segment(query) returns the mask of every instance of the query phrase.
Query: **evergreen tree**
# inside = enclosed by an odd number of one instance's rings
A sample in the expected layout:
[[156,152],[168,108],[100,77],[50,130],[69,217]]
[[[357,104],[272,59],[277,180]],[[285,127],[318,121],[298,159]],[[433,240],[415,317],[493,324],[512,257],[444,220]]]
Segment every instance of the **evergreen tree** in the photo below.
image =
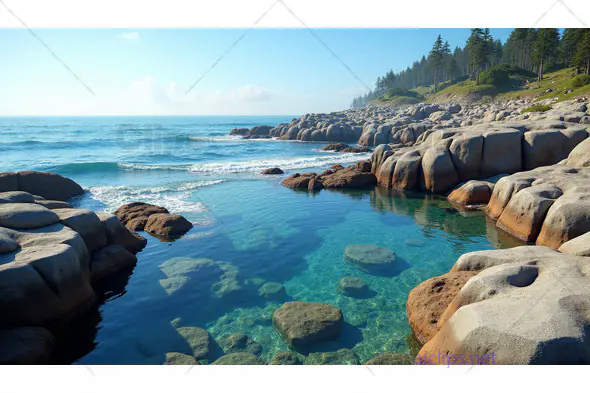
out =
[[487,64],[487,43],[484,39],[484,30],[479,28],[471,29],[471,34],[467,42],[466,48],[469,60],[470,74],[475,76],[476,84],[479,84],[479,76],[483,65]]
[[438,36],[429,54],[429,60],[431,61],[434,71],[433,77],[434,89],[435,93],[437,91],[437,87],[439,80],[439,71],[444,61],[446,56],[450,54],[450,50],[448,42],[443,43],[441,35]]
[[556,53],[559,41],[559,33],[557,29],[553,28],[543,28],[538,30],[535,36],[535,40],[532,47],[533,49],[533,61],[538,67],[538,81],[541,81],[543,77],[543,68],[546,60],[556,55]]

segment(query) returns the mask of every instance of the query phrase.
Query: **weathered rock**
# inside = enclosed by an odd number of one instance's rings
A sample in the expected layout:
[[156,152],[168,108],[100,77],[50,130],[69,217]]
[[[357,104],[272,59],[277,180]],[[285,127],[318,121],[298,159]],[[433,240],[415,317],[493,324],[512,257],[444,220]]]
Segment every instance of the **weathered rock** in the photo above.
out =
[[134,231],[143,230],[149,216],[153,214],[162,213],[169,213],[169,211],[162,207],[141,202],[133,202],[120,206],[114,213],[119,219],[129,230]]
[[260,174],[265,175],[272,175],[283,174],[284,172],[284,171],[277,167],[273,167],[275,168],[270,168],[262,170],[260,173]]
[[0,204],[7,203],[35,203],[35,197],[27,192],[19,191],[10,191],[6,192],[0,192]]
[[255,355],[251,353],[247,352],[239,352],[227,354],[221,357],[212,363],[212,365],[265,365],[264,361]]
[[267,282],[260,288],[258,292],[260,296],[270,300],[279,300],[277,301],[283,300],[287,297],[287,293],[285,288],[282,284],[274,282]]
[[330,340],[338,337],[342,329],[343,321],[342,313],[338,308],[328,304],[301,302],[286,302],[273,313],[273,324],[288,345],[293,348],[303,348],[317,342]]
[[248,352],[252,353],[258,356],[260,356],[262,352],[262,348],[259,343],[242,333],[236,333],[229,336],[223,340],[220,343],[225,353]]
[[17,191],[20,189],[19,187],[17,174],[13,172],[2,172],[0,175],[0,192]]
[[568,157],[566,166],[574,168],[587,167],[590,167],[590,139],[586,139],[575,147],[571,152]]
[[471,180],[466,183],[461,185],[453,190],[448,197],[449,200],[457,204],[467,208],[475,208],[479,205],[484,205],[488,203],[493,192],[494,184],[489,182],[476,180]]
[[281,181],[281,185],[294,189],[308,189],[309,183],[311,180],[316,178],[318,174],[312,173],[306,173],[302,174],[296,173],[290,176],[289,176]]
[[8,228],[19,229],[28,229],[37,228],[53,224],[59,221],[59,217],[52,211],[39,205],[31,203],[5,203],[0,205],[0,226]]
[[10,253],[18,249],[19,247],[18,243],[12,239],[6,234],[2,232],[0,232],[0,254],[5,254]]
[[449,148],[452,160],[458,174],[459,180],[464,181],[474,179],[479,175],[482,157],[484,137],[480,135],[466,135],[454,138]]
[[107,240],[103,226],[101,221],[95,213],[89,210],[79,209],[57,209],[52,210],[59,218],[60,223],[70,228],[78,233],[83,239],[90,253],[91,253],[107,245]]
[[335,352],[324,352],[310,353],[307,357],[305,361],[305,365],[360,365],[358,359],[352,350],[348,349],[341,349]]
[[181,236],[193,228],[193,224],[182,216],[177,214],[158,213],[150,215],[145,225],[144,230],[152,234],[158,235],[163,237],[170,238]]
[[424,177],[424,189],[436,193],[442,193],[452,188],[459,182],[459,178],[455,169],[449,152],[445,146],[436,146],[425,151],[421,161],[422,172]]
[[53,200],[38,200],[38,199],[33,202],[51,210],[56,209],[74,208],[72,206],[72,205],[66,202]]
[[116,244],[112,244],[98,250],[93,253],[90,265],[91,280],[93,281],[102,279],[134,266],[137,262],[137,257],[120,245]]
[[322,150],[325,151],[331,151],[349,153],[354,153],[369,152],[370,150],[369,148],[365,146],[361,147],[352,147],[344,143],[335,143],[333,144],[329,144],[323,147]]
[[20,327],[11,329],[0,330],[0,365],[31,365],[48,364],[49,356],[54,344],[54,337],[49,331],[41,327]]
[[249,129],[245,128],[235,128],[231,130],[229,134],[231,135],[244,136],[248,134],[249,133]]
[[396,262],[396,254],[391,250],[371,244],[359,244],[357,245],[351,245],[346,248],[345,251],[344,259],[365,271],[370,273],[390,271]]
[[355,277],[345,277],[340,280],[338,284],[338,288],[344,295],[354,297],[361,296],[365,296],[369,292],[369,288],[367,284],[362,279]]
[[17,173],[19,190],[27,192],[31,194],[40,196],[46,199],[53,200],[65,201],[73,197],[84,193],[82,187],[70,179],[54,173],[31,171],[23,171]]
[[478,273],[477,271],[461,271],[459,272],[452,272],[426,280],[410,291],[406,307],[406,313],[408,321],[417,340],[422,344],[433,338],[439,328],[438,324],[440,317],[457,294],[467,281]]
[[522,151],[521,146],[522,132],[518,130],[503,130],[501,131],[487,132],[483,134],[484,138],[483,151],[482,159],[480,169],[480,176],[486,177],[504,173],[514,173],[521,170],[522,166]]
[[181,327],[176,329],[179,334],[187,343],[193,351],[194,356],[197,360],[202,359],[209,359],[210,361],[213,355],[214,347],[214,341],[209,332],[204,329],[197,327]]
[[415,357],[409,354],[397,353],[385,353],[370,360],[365,363],[365,365],[415,365]]
[[350,167],[337,171],[331,174],[321,176],[320,179],[324,188],[334,188],[338,189],[349,188],[365,188],[373,186],[377,183],[375,175],[369,172],[359,170],[357,166],[350,166]]
[[302,363],[298,356],[291,352],[277,352],[273,357],[269,363],[269,365],[301,365]]
[[559,248],[559,251],[565,254],[573,255],[577,256],[590,257],[590,231],[584,234],[574,238],[561,245]]
[[117,244],[122,246],[130,252],[135,254],[142,250],[147,244],[147,240],[141,236],[128,230],[115,215],[104,213],[98,213],[97,215],[101,221],[107,240],[108,244]]
[[175,352],[169,352],[165,354],[165,359],[162,365],[200,365],[200,363],[192,356],[181,353]]
[[[586,258],[570,256],[541,247],[529,247],[528,251],[533,260],[518,260],[512,263],[496,264],[501,256],[488,261],[480,254],[481,265],[493,265],[472,278],[461,290],[449,306],[441,319],[446,319],[439,332],[421,350],[419,356],[423,357],[433,353],[453,354],[456,358],[462,355],[468,359],[472,356],[483,357],[493,355],[492,362],[496,364],[587,364],[590,360],[590,344],[586,333],[590,324],[590,316],[586,311],[590,306],[590,265]],[[512,250],[487,251],[488,254],[502,254]],[[533,258],[538,250],[539,256]]]

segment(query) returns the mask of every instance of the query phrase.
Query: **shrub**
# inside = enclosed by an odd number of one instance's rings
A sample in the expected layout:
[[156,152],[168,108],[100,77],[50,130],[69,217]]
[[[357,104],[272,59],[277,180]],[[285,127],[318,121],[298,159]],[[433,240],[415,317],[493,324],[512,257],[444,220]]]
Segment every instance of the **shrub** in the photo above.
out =
[[529,71],[507,64],[500,64],[480,73],[480,83],[492,85],[496,87],[503,87],[512,83],[511,76],[521,79],[535,77],[535,74]]
[[590,84],[590,76],[581,74],[583,75],[579,75],[575,76],[569,84],[569,88],[573,89],[582,87],[588,84]]
[[529,107],[524,110],[523,109],[523,113],[530,112],[545,112],[551,109],[552,109],[550,105],[545,105],[537,104]]

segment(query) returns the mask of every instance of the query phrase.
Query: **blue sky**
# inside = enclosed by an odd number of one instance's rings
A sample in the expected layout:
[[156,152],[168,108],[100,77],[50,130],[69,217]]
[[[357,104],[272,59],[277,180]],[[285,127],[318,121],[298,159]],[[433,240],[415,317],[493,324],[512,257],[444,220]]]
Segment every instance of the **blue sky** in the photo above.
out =
[[[438,33],[453,47],[463,46],[469,34],[469,29],[317,29],[313,30],[325,43],[359,78],[360,82],[306,29],[253,29],[186,95],[186,90],[210,68],[212,64],[237,41],[245,29],[34,29],[36,33],[51,49],[97,96],[91,94],[25,29],[0,29],[0,47],[4,48],[0,68],[0,115],[39,115],[214,114],[296,114],[346,109],[354,96],[366,92],[365,84],[372,87],[376,78],[390,69],[400,71],[429,51]],[[511,29],[491,29],[493,37],[506,41]]]

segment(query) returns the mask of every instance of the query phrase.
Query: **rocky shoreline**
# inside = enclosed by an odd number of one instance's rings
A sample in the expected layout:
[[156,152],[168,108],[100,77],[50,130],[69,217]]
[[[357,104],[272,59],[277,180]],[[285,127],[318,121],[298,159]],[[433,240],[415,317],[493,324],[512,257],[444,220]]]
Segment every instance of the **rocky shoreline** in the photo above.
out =
[[[494,356],[494,364],[590,364],[590,343],[584,334],[590,326],[588,314],[590,283],[587,278],[590,268],[590,116],[587,96],[563,102],[540,102],[552,108],[545,112],[528,112],[531,101],[519,100],[473,106],[423,104],[401,107],[372,106],[329,114],[309,114],[274,128],[242,130],[242,136],[311,141],[355,143],[362,147],[375,147],[370,162],[360,162],[347,168],[336,166],[322,173],[293,174],[281,182],[284,186],[316,192],[324,188],[365,188],[377,183],[381,187],[447,195],[449,201],[462,210],[482,210],[495,221],[496,227],[524,242],[537,245],[501,250],[476,252],[462,255],[449,273],[423,282],[410,293],[407,304],[407,316],[415,337],[422,346],[417,358],[426,359],[430,354],[443,353],[445,361]],[[359,182],[353,180],[364,171],[374,176]]]

